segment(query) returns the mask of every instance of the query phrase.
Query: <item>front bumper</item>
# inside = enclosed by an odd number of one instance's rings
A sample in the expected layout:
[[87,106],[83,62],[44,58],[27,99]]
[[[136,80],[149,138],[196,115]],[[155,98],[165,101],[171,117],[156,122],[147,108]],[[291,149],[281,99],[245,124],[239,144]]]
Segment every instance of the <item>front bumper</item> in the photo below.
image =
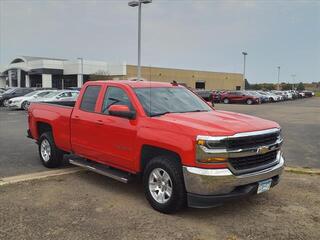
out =
[[22,107],[18,104],[20,103],[10,103],[6,106],[11,109],[19,109]]
[[272,179],[272,186],[276,185],[284,168],[284,159],[281,153],[279,152],[277,164],[269,168],[254,172],[240,175],[235,175],[228,169],[207,169],[183,166],[183,172],[186,190],[188,195],[188,205],[191,207],[210,207],[218,205],[225,201],[256,193],[259,181],[268,179]]

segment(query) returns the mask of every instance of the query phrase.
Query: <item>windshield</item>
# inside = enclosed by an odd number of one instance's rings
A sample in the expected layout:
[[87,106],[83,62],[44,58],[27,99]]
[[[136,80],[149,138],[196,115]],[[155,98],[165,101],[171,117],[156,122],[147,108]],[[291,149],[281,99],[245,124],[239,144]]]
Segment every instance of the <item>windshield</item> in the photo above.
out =
[[3,93],[6,94],[16,91],[15,90],[17,89],[15,88],[11,88],[7,90]]
[[135,92],[143,107],[145,111],[148,116],[156,116],[171,113],[199,112],[204,111],[212,111],[212,109],[197,96],[186,88],[180,87],[175,88],[169,87],[163,87],[159,88],[138,88],[134,89]]
[[246,95],[251,95],[255,96],[260,95],[258,93],[254,92],[246,92]]
[[50,98],[55,96],[61,92],[56,91],[54,92],[52,92],[43,96],[43,98]]
[[39,93],[38,91],[34,91],[29,93],[25,95],[23,96],[26,97],[27,97],[35,95]]

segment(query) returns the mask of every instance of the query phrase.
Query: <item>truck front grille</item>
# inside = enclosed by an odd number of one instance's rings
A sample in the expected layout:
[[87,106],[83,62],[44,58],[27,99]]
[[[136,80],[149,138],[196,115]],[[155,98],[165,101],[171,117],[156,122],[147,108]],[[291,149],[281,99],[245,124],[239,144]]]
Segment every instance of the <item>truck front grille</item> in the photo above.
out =
[[227,147],[227,149],[231,150],[234,149],[239,149],[252,148],[260,146],[267,145],[274,143],[275,143],[280,133],[278,132],[274,133],[268,134],[254,136],[237,138],[233,139],[228,139],[226,143]]
[[237,171],[246,172],[250,172],[250,170],[256,171],[258,169],[256,168],[261,169],[266,168],[272,166],[272,163],[276,164],[275,159],[276,161],[277,155],[277,150],[273,151],[272,151],[265,154],[243,157],[234,158],[230,158],[229,161],[233,169]]

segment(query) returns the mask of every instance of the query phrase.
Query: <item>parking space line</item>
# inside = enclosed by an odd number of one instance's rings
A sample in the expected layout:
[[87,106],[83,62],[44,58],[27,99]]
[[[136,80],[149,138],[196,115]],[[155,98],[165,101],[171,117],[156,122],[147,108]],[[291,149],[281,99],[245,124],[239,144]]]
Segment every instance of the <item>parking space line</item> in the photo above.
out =
[[287,172],[303,174],[311,174],[320,175],[320,169],[318,168],[309,168],[293,167],[285,167],[285,171]]
[[46,178],[63,175],[70,174],[82,171],[86,170],[85,169],[76,167],[72,167],[72,168],[63,169],[46,171],[42,172],[38,172],[34,173],[21,175],[6,177],[0,179],[0,186],[11,184],[28,181]]

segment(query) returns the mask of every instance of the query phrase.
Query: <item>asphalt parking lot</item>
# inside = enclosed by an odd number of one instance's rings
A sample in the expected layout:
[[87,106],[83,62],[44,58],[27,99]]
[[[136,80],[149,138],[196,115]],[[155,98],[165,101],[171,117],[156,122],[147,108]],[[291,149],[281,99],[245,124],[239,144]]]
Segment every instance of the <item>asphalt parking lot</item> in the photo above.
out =
[[[214,239],[236,240],[241,239],[320,239],[320,176],[288,173],[284,173],[282,180],[278,186],[266,193],[235,201],[216,208],[208,209],[187,209],[175,215],[164,215],[153,210],[148,204],[144,196],[141,183],[122,184],[106,177],[84,171],[66,175],[0,186],[0,239],[120,239],[191,239],[195,240]],[[319,159],[320,153],[320,97],[287,102],[250,106],[216,104],[217,109],[246,113],[277,121],[282,126],[285,139],[284,150],[288,166],[320,167]],[[0,178],[28,173],[47,171],[40,163],[37,152],[37,147],[32,140],[24,137],[27,125],[25,112],[0,109]]]
[[164,240],[177,239],[206,240],[211,239],[227,240],[254,239],[297,239],[316,240],[320,239],[320,176],[298,175],[290,173],[285,173],[282,181],[278,186],[266,193],[254,196],[211,209],[187,209],[175,215],[165,215],[155,211],[149,206],[144,196],[142,187],[140,183],[124,184],[90,172],[82,172],[74,174],[10,185],[0,187],[0,239],[13,240],[72,239],[114,239]]

